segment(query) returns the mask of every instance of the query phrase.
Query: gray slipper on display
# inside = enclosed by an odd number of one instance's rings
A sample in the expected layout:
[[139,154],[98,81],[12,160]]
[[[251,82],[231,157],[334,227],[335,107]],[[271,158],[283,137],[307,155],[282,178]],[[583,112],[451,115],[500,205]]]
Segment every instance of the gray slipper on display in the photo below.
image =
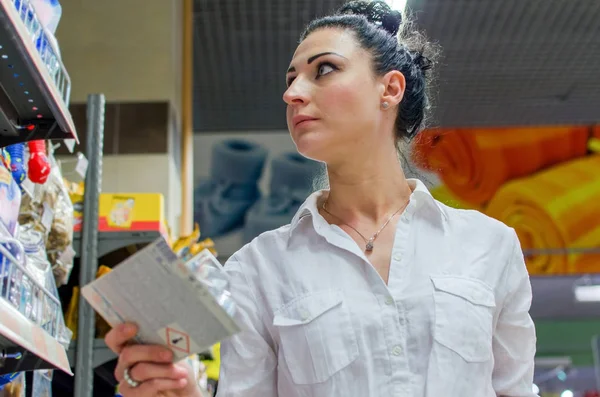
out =
[[258,144],[244,140],[237,139],[221,141],[215,144],[212,149],[211,172],[210,178],[197,185],[194,192],[194,220],[199,224],[202,237],[217,237],[242,226],[246,213],[260,197],[258,182],[262,174],[267,154],[267,150]]
[[248,212],[244,229],[244,241],[248,242],[265,231],[272,230],[289,223],[300,206],[313,191],[314,181],[325,169],[324,164],[306,158],[295,152],[293,153],[286,153],[272,160],[271,167],[270,194],[257,202]]

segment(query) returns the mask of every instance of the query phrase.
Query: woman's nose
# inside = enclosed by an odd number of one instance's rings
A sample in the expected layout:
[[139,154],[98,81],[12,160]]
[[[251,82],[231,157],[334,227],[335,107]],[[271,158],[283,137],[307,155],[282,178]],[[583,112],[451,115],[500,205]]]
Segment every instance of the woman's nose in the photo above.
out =
[[282,98],[287,105],[304,104],[308,103],[309,99],[309,95],[308,84],[302,78],[297,77],[290,85],[284,93]]

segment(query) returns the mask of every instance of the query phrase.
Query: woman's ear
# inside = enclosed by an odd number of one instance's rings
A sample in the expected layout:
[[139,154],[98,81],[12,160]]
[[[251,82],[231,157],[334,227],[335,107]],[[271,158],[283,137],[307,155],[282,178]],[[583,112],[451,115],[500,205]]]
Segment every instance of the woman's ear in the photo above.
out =
[[400,71],[394,70],[384,75],[382,82],[384,87],[384,91],[382,96],[381,101],[389,103],[391,107],[397,106],[401,101],[403,97],[405,91],[406,85],[406,81],[404,75]]

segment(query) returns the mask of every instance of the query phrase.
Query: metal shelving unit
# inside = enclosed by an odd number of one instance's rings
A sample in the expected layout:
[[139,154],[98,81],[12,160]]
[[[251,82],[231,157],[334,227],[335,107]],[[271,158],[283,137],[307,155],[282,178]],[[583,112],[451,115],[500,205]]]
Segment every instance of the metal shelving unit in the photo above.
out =
[[63,139],[71,152],[78,139],[72,118],[68,108],[71,84],[69,76],[52,42],[43,30],[31,4],[26,0],[0,0],[0,147],[31,140],[46,139]]
[[[87,155],[89,162],[85,185],[84,200],[84,215],[81,236],[81,255],[79,285],[84,286],[94,280],[97,272],[98,264],[98,230],[99,200],[102,178],[102,161],[104,129],[105,99],[103,95],[90,95],[88,99],[87,130]],[[79,303],[78,324],[78,336],[75,352],[75,388],[74,395],[78,397],[92,397],[93,391],[94,366],[93,364],[95,336],[95,312],[85,299],[80,299]]]
[[[94,339],[93,346],[93,353],[92,365],[94,369],[105,364],[112,360],[118,358],[106,345],[103,339]],[[69,348],[68,353],[68,357],[70,362],[75,362],[75,358],[77,349],[77,341],[74,341]]]
[[[161,234],[157,229],[156,231],[130,231],[108,232],[98,232],[98,258],[103,256],[118,249],[132,245],[145,245],[151,243],[161,236]],[[81,240],[81,232],[75,232],[73,240],[77,258],[81,256],[81,251],[77,249]]]

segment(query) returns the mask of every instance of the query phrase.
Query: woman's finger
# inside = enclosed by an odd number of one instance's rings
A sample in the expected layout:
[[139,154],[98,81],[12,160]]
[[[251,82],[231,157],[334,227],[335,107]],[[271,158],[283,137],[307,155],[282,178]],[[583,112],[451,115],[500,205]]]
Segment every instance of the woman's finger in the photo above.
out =
[[164,347],[156,345],[129,345],[122,348],[117,365],[115,369],[115,378],[120,381],[123,379],[124,371],[129,368],[131,372],[133,366],[142,362],[167,363],[171,363],[173,358],[172,352]]
[[177,380],[157,378],[141,383],[138,387],[134,388],[124,381],[120,382],[119,387],[119,393],[124,397],[157,397],[162,395],[162,392],[181,390],[187,386],[187,378]]
[[130,369],[129,373],[132,379],[139,382],[143,382],[157,378],[177,380],[188,377],[188,373],[187,369],[175,364],[158,364],[143,362],[137,364]]
[[125,323],[117,326],[113,328],[109,331],[105,337],[105,344],[115,353],[120,355],[121,351],[130,340],[135,336],[137,332],[137,327],[133,324],[129,323]]

